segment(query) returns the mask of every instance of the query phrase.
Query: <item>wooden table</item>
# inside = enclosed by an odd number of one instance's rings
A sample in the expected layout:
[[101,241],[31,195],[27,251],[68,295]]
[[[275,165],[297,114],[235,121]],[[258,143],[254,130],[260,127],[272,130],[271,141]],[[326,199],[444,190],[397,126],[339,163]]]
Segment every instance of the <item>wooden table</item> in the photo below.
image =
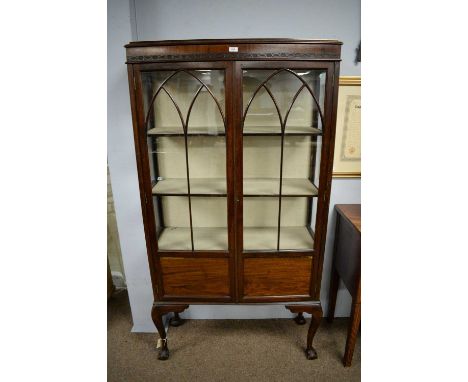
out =
[[333,320],[340,278],[352,296],[352,306],[345,351],[343,362],[345,367],[351,366],[352,359],[358,331],[360,326],[361,314],[361,215],[361,204],[341,204],[334,207],[337,213],[332,271],[330,284],[328,320],[331,324]]

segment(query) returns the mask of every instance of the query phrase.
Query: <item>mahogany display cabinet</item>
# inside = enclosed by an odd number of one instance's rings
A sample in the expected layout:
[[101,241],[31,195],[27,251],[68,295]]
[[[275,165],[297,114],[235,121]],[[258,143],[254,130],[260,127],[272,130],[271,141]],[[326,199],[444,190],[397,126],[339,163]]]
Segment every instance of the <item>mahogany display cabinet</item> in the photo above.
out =
[[307,338],[306,355],[310,360],[318,357],[311,343],[321,320],[320,286],[327,225],[334,145],[341,42],[331,40],[254,39],[133,42],[126,45],[127,63],[142,211],[154,299],[152,317],[162,341],[158,359],[166,359],[170,356],[162,315],[174,312],[169,324],[176,326],[182,323],[179,314],[193,304],[282,304],[296,315],[295,322],[305,324],[304,311],[312,315]]

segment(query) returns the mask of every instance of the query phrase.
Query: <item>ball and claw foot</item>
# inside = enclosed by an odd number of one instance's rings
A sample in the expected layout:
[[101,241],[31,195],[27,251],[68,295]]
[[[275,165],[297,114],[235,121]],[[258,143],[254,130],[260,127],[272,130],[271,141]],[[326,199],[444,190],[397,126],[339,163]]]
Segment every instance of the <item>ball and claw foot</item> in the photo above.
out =
[[166,348],[162,348],[159,352],[158,359],[161,360],[167,360],[169,357],[169,351],[167,347]]
[[179,315],[179,313],[174,313],[174,316],[170,319],[169,324],[171,326],[176,327],[181,326],[184,322],[184,321]]
[[308,360],[313,360],[318,358],[317,352],[316,352],[314,348],[309,348],[311,349],[306,349],[306,356]]
[[304,317],[302,312],[301,312],[299,313],[298,313],[296,317],[295,316],[294,320],[298,325],[302,325],[306,324],[306,319]]
[[167,338],[163,340],[162,341],[162,345],[160,350],[159,351],[158,359],[161,360],[167,360],[169,357],[169,350],[167,344]]

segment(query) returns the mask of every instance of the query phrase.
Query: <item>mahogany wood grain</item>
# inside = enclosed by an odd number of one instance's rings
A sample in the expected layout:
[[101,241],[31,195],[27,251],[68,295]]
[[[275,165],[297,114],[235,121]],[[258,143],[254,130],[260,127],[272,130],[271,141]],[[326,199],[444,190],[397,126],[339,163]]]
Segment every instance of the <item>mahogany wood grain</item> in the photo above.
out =
[[[162,338],[166,338],[161,316],[169,312],[179,312],[187,307],[189,303],[274,303],[283,302],[305,304],[307,308],[297,308],[295,304],[286,306],[292,311],[309,312],[314,316],[308,333],[307,356],[311,360],[317,355],[311,344],[322,315],[319,299],[330,196],[336,117],[341,42],[334,40],[282,39],[237,39],[209,40],[178,40],[134,42],[126,45],[130,97],[143,222],[155,304],[151,315]],[[320,69],[326,72],[323,116],[324,120],[321,151],[319,187],[317,198],[317,210],[313,249],[301,251],[285,250],[243,251],[243,137],[242,130],[243,96],[242,85],[244,69],[292,70],[301,69]],[[225,74],[225,94],[226,184],[228,227],[228,249],[221,251],[160,251],[158,247],[158,232],[155,213],[146,132],[142,72],[159,70],[174,71],[183,70],[223,70]],[[165,340],[159,359],[167,359],[170,354]],[[237,52],[230,51],[229,47],[237,47]],[[353,309],[358,312],[357,299]],[[351,331],[356,331],[354,323]],[[352,339],[349,346],[353,348]]]
[[169,351],[167,341],[167,336],[165,328],[163,321],[163,316],[168,313],[173,312],[179,317],[178,314],[182,312],[190,306],[186,304],[176,305],[165,305],[154,303],[152,309],[151,313],[152,319],[157,329],[161,339],[162,345],[158,357],[159,360],[167,360],[169,357]]
[[235,215],[235,250],[237,302],[241,300],[243,293],[244,282],[243,261],[244,261],[243,254],[243,145],[242,122],[242,117],[243,113],[241,100],[243,99],[242,88],[243,69],[240,62],[233,62],[233,103],[232,107],[234,135],[234,145],[233,149],[234,155],[234,183]]
[[[320,60],[331,61],[340,60],[341,42],[331,40],[327,41],[319,40],[286,41],[279,39],[274,41],[248,40],[227,40],[209,41],[205,40],[193,41],[149,42],[137,42],[126,45],[127,57],[127,63],[132,63],[166,61],[166,62],[189,61],[256,60],[310,60]],[[237,47],[237,52],[230,52],[229,47]]]
[[321,281],[325,248],[325,243],[327,232],[329,204],[331,188],[336,124],[337,105],[339,82],[339,62],[333,62],[333,67],[328,70],[327,74],[325,100],[325,112],[326,116],[325,127],[325,132],[323,136],[320,169],[320,186],[319,199],[317,215],[316,219],[320,222],[316,233],[317,237],[314,243],[314,248],[317,254],[314,259],[311,287],[311,293],[315,300],[320,300],[320,295]]
[[343,359],[343,363],[345,367],[350,367],[352,363],[353,353],[354,355],[354,350],[361,321],[361,302],[358,303],[353,300],[351,313],[350,317],[350,321],[348,327],[347,342],[346,340],[345,353]]
[[298,295],[307,295],[309,291],[312,257],[302,257],[298,258],[248,258],[244,260],[244,296],[265,296]]
[[328,323],[332,323],[334,319],[334,315],[335,311],[337,295],[339,286],[339,275],[334,266],[332,266],[330,282],[329,295],[328,311],[327,318]]
[[235,43],[240,44],[238,43],[260,44],[269,43],[276,44],[280,43],[293,44],[329,44],[342,45],[342,42],[332,39],[305,39],[283,38],[239,38],[235,39],[197,39],[175,40],[138,41],[132,42],[125,45],[126,48],[133,47],[169,46],[174,45],[206,45],[213,44],[217,45],[221,44],[225,44],[229,45]]
[[236,180],[235,169],[235,143],[236,132],[235,128],[236,120],[234,111],[236,95],[234,91],[236,87],[236,80],[235,69],[231,63],[223,63],[226,65],[225,74],[225,91],[226,95],[225,100],[226,128],[226,175],[227,199],[228,209],[227,213],[228,219],[228,237],[229,259],[229,264],[230,276],[229,274],[231,296],[236,302],[238,297],[236,258],[237,247],[236,240],[236,211],[235,178]]
[[[307,346],[305,350],[306,355],[307,359],[312,360],[318,358],[317,352],[313,346],[313,341],[316,333],[321,321],[323,314],[322,308],[320,302],[303,305],[286,305],[285,308],[289,310],[293,313],[297,313],[301,315],[304,312],[309,313],[312,315],[307,337]],[[297,322],[297,319],[294,320]]]
[[350,219],[343,216],[336,207],[337,215],[337,223],[336,227],[333,266],[339,275],[346,287],[352,295],[356,294],[360,278],[361,256],[360,258],[361,244],[361,232],[352,224]]
[[162,270],[162,276],[165,295],[180,296],[230,296],[229,268],[229,263],[228,259],[203,258],[169,258],[165,257],[160,259]]
[[141,152],[140,136],[139,132],[140,124],[139,118],[141,113],[141,108],[138,102],[141,102],[141,98],[137,99],[136,79],[133,65],[127,67],[129,86],[130,102],[131,104],[133,131],[136,154],[136,161],[138,174],[140,197],[144,227],[145,238],[151,279],[152,283],[153,294],[155,301],[161,297],[160,293],[162,286],[162,282],[159,276],[157,259],[152,255],[157,251],[153,248],[156,244],[153,238],[154,233],[151,230],[151,222],[149,217],[148,219],[148,209],[146,205],[144,170],[142,162],[143,160]]
[[339,281],[341,279],[352,296],[352,306],[345,351],[343,359],[343,363],[345,367],[351,366],[353,354],[361,319],[361,275],[360,271],[361,263],[361,228],[360,205],[336,205],[335,209],[337,213],[334,248],[332,267],[332,274],[329,293],[329,302],[328,321],[332,322],[333,320]]
[[361,232],[361,204],[338,204],[334,207],[340,215],[351,223],[357,231]]

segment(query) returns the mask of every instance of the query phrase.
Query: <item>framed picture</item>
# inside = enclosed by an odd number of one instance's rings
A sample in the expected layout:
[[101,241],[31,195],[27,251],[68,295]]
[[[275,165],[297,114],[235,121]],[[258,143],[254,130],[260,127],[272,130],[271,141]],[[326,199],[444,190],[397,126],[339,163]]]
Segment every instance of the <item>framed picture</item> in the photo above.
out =
[[342,76],[339,81],[339,88],[335,146],[333,170],[333,177],[342,178],[361,178],[361,77]]

